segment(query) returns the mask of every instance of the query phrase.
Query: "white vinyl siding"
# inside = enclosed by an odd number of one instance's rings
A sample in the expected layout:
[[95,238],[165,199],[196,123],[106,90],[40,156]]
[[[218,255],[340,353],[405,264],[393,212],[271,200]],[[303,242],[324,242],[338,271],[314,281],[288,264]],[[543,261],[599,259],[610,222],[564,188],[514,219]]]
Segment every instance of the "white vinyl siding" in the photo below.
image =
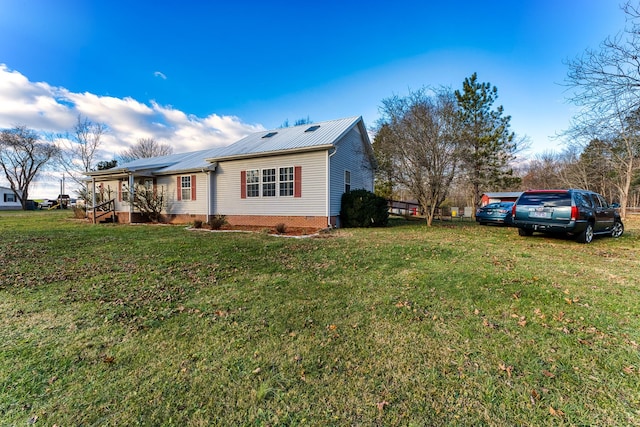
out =
[[[313,152],[242,160],[222,161],[218,163],[215,173],[215,184],[216,190],[213,195],[213,213],[227,215],[252,215],[325,216],[326,210],[326,151]],[[301,197],[280,196],[281,185],[277,185],[277,197],[250,197],[242,198],[240,184],[242,171],[276,169],[278,184],[284,183],[280,177],[280,168],[289,168],[294,169],[300,166],[301,176]],[[293,196],[293,178],[287,178],[285,188],[289,188],[288,182],[291,182],[291,192]]]
[[[180,214],[207,215],[208,211],[207,206],[208,194],[207,196],[208,182],[208,177],[206,173],[186,173],[178,175],[157,176],[156,181],[156,185],[157,191],[161,191],[164,187],[166,204],[164,213],[171,214]],[[195,185],[196,195],[195,200],[177,200],[177,176],[195,176]]]
[[[207,204],[208,197],[207,193],[208,185],[207,181],[208,177],[206,173],[190,173],[192,174],[159,176],[156,177],[156,191],[159,193],[164,190],[165,204],[165,208],[162,213],[171,214],[192,214],[205,215],[208,213]],[[196,200],[177,200],[177,176],[196,176]],[[99,191],[99,185],[103,184],[105,199],[110,190],[112,199],[116,200],[116,211],[123,212],[128,212],[130,208],[130,204],[126,201],[119,200],[117,192],[120,188],[119,181],[109,181],[105,182],[96,182],[96,191]],[[149,180],[143,180],[142,185],[149,185]],[[136,177],[135,181],[137,184],[141,182],[141,178]],[[88,182],[89,189],[91,190],[91,182]],[[128,180],[125,185],[128,187]]]
[[330,163],[331,185],[329,197],[330,199],[330,216],[339,215],[342,195],[345,191],[346,181],[346,172],[349,171],[349,185],[351,190],[362,189],[373,191],[373,182],[374,172],[371,164],[365,151],[364,143],[357,127],[355,127],[336,143],[336,151],[334,155],[330,157]]

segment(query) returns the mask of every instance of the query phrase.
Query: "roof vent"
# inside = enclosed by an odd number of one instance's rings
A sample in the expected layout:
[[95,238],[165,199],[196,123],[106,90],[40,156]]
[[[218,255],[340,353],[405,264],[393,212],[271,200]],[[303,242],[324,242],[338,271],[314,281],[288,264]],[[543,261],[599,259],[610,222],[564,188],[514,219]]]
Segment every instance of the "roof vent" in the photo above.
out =
[[279,132],[270,132],[265,135],[261,137],[263,138],[270,138],[277,134]]
[[305,132],[312,132],[318,129],[319,127],[320,129],[320,125],[315,125],[313,126],[312,126],[306,129]]

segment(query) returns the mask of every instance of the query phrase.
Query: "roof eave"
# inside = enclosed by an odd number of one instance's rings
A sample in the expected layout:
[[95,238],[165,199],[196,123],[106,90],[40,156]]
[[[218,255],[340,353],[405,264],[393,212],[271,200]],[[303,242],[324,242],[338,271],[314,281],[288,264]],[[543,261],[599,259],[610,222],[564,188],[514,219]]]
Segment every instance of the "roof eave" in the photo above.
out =
[[321,145],[282,150],[268,151],[264,152],[240,154],[220,157],[216,157],[205,159],[205,161],[210,162],[238,160],[250,158],[272,157],[273,156],[302,153],[307,152],[328,150],[334,147],[334,143]]
[[217,166],[217,162],[211,162],[211,164],[207,166],[201,167],[181,169],[174,169],[166,171],[160,171],[154,174],[154,176],[180,175],[190,173],[199,173],[204,172],[202,173],[210,172],[215,170]]

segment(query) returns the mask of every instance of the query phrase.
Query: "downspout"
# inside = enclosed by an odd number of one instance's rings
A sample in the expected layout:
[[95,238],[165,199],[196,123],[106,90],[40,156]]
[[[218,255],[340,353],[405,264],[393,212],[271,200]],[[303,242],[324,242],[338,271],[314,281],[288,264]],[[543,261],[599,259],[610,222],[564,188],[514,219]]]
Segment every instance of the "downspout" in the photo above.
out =
[[213,173],[212,166],[215,170],[217,163],[212,163],[207,167],[201,169],[201,172],[205,172],[207,175],[206,193],[207,213],[207,222],[209,222],[213,215],[215,210],[213,209],[211,204],[213,199],[212,196],[211,191],[214,187],[212,182],[213,176],[212,171]]
[[327,224],[330,229],[332,227],[331,220],[330,211],[330,207],[331,189],[330,191],[331,175],[330,177],[331,170],[330,165],[331,157],[337,153],[337,147],[333,146],[333,152],[328,151],[326,172],[327,176],[326,187],[326,215],[328,224]]

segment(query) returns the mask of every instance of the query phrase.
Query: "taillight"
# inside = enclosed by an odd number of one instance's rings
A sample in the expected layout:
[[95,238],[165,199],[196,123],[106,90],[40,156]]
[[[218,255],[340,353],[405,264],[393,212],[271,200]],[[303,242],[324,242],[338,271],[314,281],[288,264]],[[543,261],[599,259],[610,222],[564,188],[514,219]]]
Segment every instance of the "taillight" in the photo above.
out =
[[515,218],[516,214],[516,207],[515,203],[512,207],[512,217]]
[[571,221],[575,221],[577,220],[579,215],[579,211],[577,206],[572,206],[571,209]]

